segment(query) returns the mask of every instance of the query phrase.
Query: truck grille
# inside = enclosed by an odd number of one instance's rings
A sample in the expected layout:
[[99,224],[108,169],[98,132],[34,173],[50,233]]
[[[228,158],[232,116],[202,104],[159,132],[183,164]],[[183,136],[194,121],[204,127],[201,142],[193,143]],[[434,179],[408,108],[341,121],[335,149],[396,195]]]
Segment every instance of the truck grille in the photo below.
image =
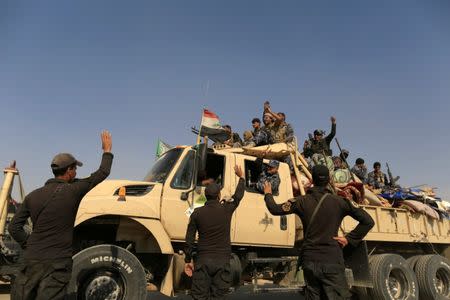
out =
[[[154,186],[152,185],[128,185],[130,186],[125,186],[126,190],[126,196],[143,196],[147,194],[152,190]],[[118,195],[119,193],[119,189],[117,189],[114,194],[114,195]]]

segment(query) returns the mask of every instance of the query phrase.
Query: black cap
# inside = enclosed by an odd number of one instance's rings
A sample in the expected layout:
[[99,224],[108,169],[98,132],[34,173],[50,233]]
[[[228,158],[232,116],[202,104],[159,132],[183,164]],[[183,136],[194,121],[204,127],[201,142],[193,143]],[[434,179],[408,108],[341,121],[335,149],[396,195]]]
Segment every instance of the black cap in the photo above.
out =
[[312,172],[312,176],[314,185],[319,186],[324,186],[327,184],[328,184],[330,178],[329,174],[329,170],[326,166],[322,165],[317,165],[313,167]]
[[81,166],[84,164],[77,160],[76,160],[74,156],[72,154],[68,153],[58,153],[53,159],[51,163],[51,166],[52,170],[57,170],[65,168],[70,166],[71,165],[76,164],[77,166]]
[[275,160],[270,160],[268,164],[269,167],[274,168],[279,168],[279,161]]
[[251,122],[251,123],[255,123],[256,122],[261,123],[260,119],[258,118],[253,118]]
[[205,189],[205,196],[207,199],[208,200],[215,200],[218,198],[221,188],[217,183],[211,183],[207,185]]
[[356,164],[364,164],[365,161],[363,160],[365,159],[359,158],[356,159]]
[[314,130],[314,135],[323,135],[323,131],[319,129],[315,129],[317,130]]

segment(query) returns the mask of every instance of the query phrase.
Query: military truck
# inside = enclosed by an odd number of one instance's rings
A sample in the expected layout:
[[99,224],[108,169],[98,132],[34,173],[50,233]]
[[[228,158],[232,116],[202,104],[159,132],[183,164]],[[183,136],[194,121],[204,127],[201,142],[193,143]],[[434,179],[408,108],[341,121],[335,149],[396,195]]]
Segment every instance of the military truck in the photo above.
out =
[[[156,161],[143,181],[119,180],[107,180],[98,185],[83,198],[76,217],[74,266],[70,292],[78,295],[78,299],[145,299],[148,289],[156,290],[168,296],[185,291],[189,286],[189,279],[184,274],[184,239],[189,217],[195,207],[204,205],[202,178],[212,178],[222,186],[221,195],[229,202],[239,181],[232,168],[237,164],[245,170],[246,192],[232,219],[231,236],[233,254],[230,263],[233,274],[233,287],[238,288],[244,284],[251,284],[255,291],[274,289],[296,289],[302,286],[301,272],[297,272],[296,259],[298,254],[297,247],[302,241],[302,224],[297,216],[274,216],[267,210],[262,194],[255,190],[254,185],[258,178],[256,163],[257,157],[240,148],[213,149],[202,145],[178,146],[166,152]],[[365,210],[372,216],[376,224],[358,248],[344,247],[348,281],[356,295],[363,299],[420,299],[450,299],[449,229],[449,220],[437,220],[402,209],[368,206],[363,206]],[[278,194],[274,196],[276,202],[281,203],[293,197],[290,167],[282,161],[279,168],[281,182]],[[348,217],[343,220],[340,235],[354,229],[355,221]],[[288,149],[283,143],[270,146],[274,152]],[[276,285],[261,285],[260,279],[269,279]]]

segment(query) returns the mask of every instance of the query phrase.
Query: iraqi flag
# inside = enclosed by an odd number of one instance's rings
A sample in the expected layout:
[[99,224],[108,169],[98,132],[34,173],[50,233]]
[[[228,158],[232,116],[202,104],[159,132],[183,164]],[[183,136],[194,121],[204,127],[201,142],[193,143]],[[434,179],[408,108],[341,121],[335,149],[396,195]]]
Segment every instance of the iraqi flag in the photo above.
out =
[[223,142],[229,139],[230,137],[228,132],[224,130],[220,123],[218,116],[214,113],[204,108],[203,112],[201,126],[199,135],[204,137],[205,136],[209,137],[212,140],[219,142]]

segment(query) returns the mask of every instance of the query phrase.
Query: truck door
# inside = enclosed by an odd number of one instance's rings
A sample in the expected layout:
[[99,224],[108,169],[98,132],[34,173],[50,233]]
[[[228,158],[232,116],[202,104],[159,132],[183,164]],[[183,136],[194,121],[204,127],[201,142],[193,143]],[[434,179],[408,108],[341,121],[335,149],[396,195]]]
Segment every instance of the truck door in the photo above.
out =
[[161,205],[161,220],[165,228],[172,240],[177,241],[184,241],[188,222],[191,212],[197,207],[203,206],[206,200],[204,193],[205,186],[210,179],[223,187],[221,191],[222,198],[231,198],[229,186],[229,177],[224,175],[228,173],[226,168],[231,168],[230,163],[226,161],[225,156],[214,153],[208,152],[206,162],[206,169],[198,174],[197,182],[197,186],[188,196],[188,200],[181,200],[182,193],[191,190],[194,175],[195,151],[190,149],[180,160],[180,162],[174,169],[173,175],[169,177],[164,186]]
[[[274,216],[267,210],[264,199],[264,195],[256,190],[256,188],[252,187],[252,183],[256,182],[259,175],[252,170],[256,164],[255,163],[256,158],[238,155],[236,158],[236,163],[245,169],[246,187],[245,195],[235,213],[235,226],[234,235],[232,239],[233,244],[246,244],[266,246],[293,246],[295,235],[295,220],[294,215],[282,216]],[[290,186],[286,179],[291,177],[280,176],[281,180],[278,195],[274,195],[274,198],[277,203],[285,202],[288,198],[292,197],[292,191],[289,193]],[[279,169],[279,174],[289,175],[289,168],[286,163],[281,163]]]
[[181,194],[191,189],[194,175],[194,167],[195,151],[191,149],[184,151],[179,160],[165,182],[164,185],[161,202],[161,222],[169,236],[174,240],[183,240],[185,236],[187,226],[189,218],[188,211],[190,207],[191,195],[189,195],[189,200],[182,200]]

